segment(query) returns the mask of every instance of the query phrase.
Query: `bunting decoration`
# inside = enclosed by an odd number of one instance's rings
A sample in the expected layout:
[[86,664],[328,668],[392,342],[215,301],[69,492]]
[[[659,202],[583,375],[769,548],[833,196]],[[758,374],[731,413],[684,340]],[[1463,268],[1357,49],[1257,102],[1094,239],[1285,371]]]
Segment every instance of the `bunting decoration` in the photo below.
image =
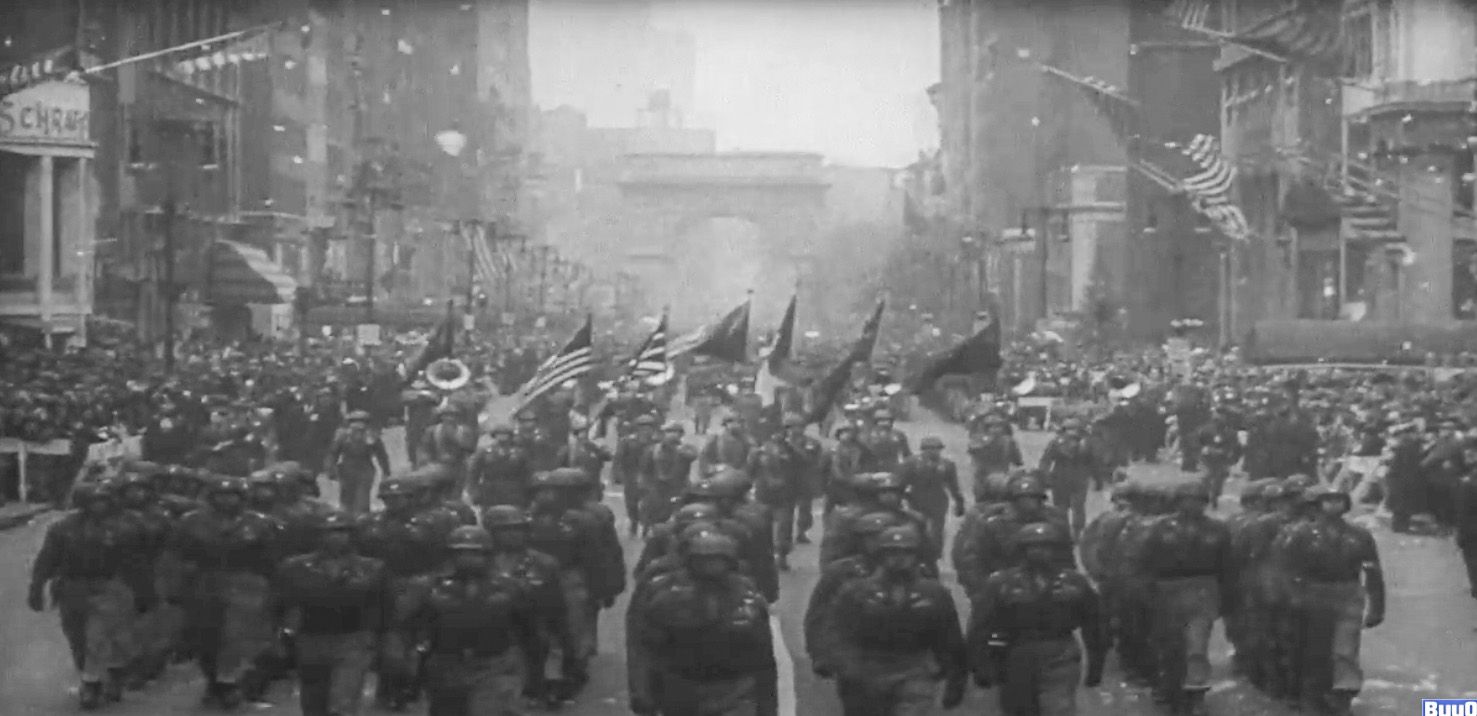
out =
[[1251,229],[1241,209],[1230,200],[1230,193],[1236,174],[1234,166],[1224,158],[1218,141],[1210,135],[1197,134],[1188,144],[1180,148],[1181,152],[1199,168],[1199,172],[1184,179],[1181,183],[1195,210],[1205,216],[1229,239],[1243,241],[1250,237]]
[[0,70],[0,99],[47,82],[72,78],[79,73],[58,57],[48,57],[29,62],[13,65]]
[[1211,20],[1213,13],[1212,3],[1208,0],[1173,0],[1163,13],[1166,18],[1174,24],[1187,30],[1203,33],[1212,31]]
[[1345,49],[1345,38],[1342,31],[1341,3],[1313,0],[1301,0],[1292,7],[1277,13],[1245,30],[1226,37],[1227,41],[1261,53],[1275,55],[1290,63],[1307,63],[1337,66],[1342,61]]
[[229,42],[223,49],[213,51],[202,47],[196,55],[174,61],[172,68],[175,73],[185,76],[218,70],[230,65],[235,65],[264,59],[270,56],[270,37],[266,31],[258,31]]

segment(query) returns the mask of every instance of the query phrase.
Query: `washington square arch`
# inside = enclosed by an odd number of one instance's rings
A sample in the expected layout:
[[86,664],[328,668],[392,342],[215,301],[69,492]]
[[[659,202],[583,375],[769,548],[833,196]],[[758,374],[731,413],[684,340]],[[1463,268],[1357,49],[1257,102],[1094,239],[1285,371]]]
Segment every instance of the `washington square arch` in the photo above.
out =
[[750,289],[765,300],[755,308],[765,314],[781,310],[777,306],[799,285],[804,293],[806,276],[814,266],[816,238],[826,209],[827,182],[822,155],[796,152],[727,152],[710,154],[634,154],[623,157],[619,177],[624,270],[638,277],[647,289],[648,309],[670,306],[675,320],[686,324],[698,322],[742,299],[743,292]]

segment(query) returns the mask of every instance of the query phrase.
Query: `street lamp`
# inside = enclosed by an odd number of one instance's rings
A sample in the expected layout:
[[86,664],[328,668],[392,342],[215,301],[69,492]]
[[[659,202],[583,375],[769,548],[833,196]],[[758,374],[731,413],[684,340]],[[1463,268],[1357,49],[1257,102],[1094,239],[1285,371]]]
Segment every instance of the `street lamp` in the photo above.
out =
[[[475,226],[470,226],[468,221],[458,216],[452,221],[458,235],[467,241],[466,261],[468,266],[467,278],[468,282],[465,297],[465,311],[470,316],[473,312],[473,305],[476,281],[477,256],[474,241],[482,240]],[[467,136],[459,130],[459,126],[454,122],[451,127],[436,134],[433,139],[442,152],[453,159],[460,157],[468,142]]]

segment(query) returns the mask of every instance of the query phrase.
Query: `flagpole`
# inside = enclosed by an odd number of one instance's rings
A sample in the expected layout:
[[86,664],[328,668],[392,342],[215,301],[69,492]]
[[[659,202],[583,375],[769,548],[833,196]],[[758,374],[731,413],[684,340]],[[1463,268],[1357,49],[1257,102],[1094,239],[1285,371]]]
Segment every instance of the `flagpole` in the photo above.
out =
[[136,62],[143,61],[194,48],[231,40],[242,36],[283,26],[286,21],[279,21],[200,40],[194,41],[172,47],[150,52],[95,66],[83,70],[83,74],[95,74],[100,72]]

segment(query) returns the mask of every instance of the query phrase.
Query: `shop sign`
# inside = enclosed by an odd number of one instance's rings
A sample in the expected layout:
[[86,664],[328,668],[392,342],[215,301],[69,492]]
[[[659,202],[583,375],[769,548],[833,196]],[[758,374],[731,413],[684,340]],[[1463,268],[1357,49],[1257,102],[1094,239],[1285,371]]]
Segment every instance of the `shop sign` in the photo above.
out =
[[0,101],[0,141],[17,141],[68,144],[90,144],[90,91],[87,85],[68,82],[54,81],[35,86],[10,95]]

